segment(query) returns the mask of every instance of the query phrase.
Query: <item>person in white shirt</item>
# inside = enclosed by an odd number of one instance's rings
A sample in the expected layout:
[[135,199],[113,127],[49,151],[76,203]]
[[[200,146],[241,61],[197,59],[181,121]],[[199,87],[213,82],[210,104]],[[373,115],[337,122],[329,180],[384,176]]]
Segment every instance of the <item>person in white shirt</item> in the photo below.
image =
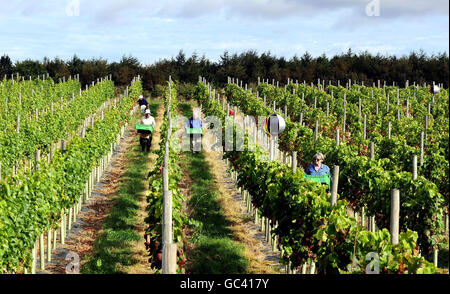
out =
[[[149,153],[152,140],[152,134],[154,134],[150,132],[148,133],[140,133],[140,144],[143,152],[146,150]],[[151,112],[150,109],[145,109],[145,114],[142,118],[140,123],[146,125],[152,125],[154,130],[156,125],[155,120],[153,116],[151,116]]]

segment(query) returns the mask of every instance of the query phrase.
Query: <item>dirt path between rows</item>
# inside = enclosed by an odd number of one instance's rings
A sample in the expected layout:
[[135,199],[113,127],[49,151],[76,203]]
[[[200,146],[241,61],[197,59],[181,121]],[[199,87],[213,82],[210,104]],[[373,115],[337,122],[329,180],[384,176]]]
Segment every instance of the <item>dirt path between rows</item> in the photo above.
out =
[[283,273],[284,267],[279,261],[279,252],[272,252],[272,248],[270,244],[265,241],[265,236],[258,226],[254,224],[253,219],[248,216],[246,207],[243,201],[240,193],[233,180],[228,173],[226,164],[222,159],[222,154],[218,152],[209,151],[211,152],[204,152],[206,161],[210,167],[210,170],[214,178],[215,184],[219,192],[218,200],[224,212],[226,218],[231,224],[230,228],[233,232],[233,239],[245,246],[244,255],[249,261],[248,273],[253,274],[272,274]]
[[[126,268],[125,272],[129,274],[147,274],[155,272],[150,267],[148,260],[148,253],[145,246],[144,237],[146,225],[144,220],[147,216],[146,209],[147,204],[146,195],[147,189],[140,195],[139,202],[139,211],[135,227],[135,231],[141,236],[140,240],[132,243],[131,251],[136,261],[136,263]],[[161,137],[160,130],[164,114],[164,106],[163,104],[158,107],[156,118],[155,116],[156,125],[152,141],[151,150],[157,150],[159,147]],[[146,174],[153,169],[155,163],[157,158],[156,154],[150,152]],[[148,186],[148,179],[143,179],[146,188]]]
[[[92,194],[85,204],[83,204],[76,221],[72,226],[71,230],[67,231],[64,245],[60,243],[60,236],[58,232],[56,249],[52,250],[52,255],[51,262],[46,262],[44,271],[39,270],[40,265],[39,254],[36,267],[38,274],[66,274],[66,267],[69,272],[77,273],[83,266],[87,260],[83,258],[91,253],[96,240],[102,233],[103,221],[108,215],[113,203],[113,198],[118,192],[122,175],[126,172],[126,168],[129,161],[126,155],[136,143],[137,133],[133,125],[129,124],[125,131],[124,136],[114,152],[109,165],[102,176],[100,180],[94,187]],[[133,243],[132,250],[138,262],[133,266],[129,268],[129,273],[151,273],[148,263],[144,242],[144,236],[145,222],[144,224],[146,201],[145,192],[140,196],[140,207],[136,231],[143,236],[141,240]],[[159,147],[159,129],[161,124],[163,113],[163,107],[159,107],[156,119],[156,131],[152,141],[152,150]],[[149,158],[148,170],[152,167],[154,163],[156,155],[150,153]],[[78,265],[78,268],[69,268],[70,264]],[[48,242],[45,237],[45,244]]]
[[[245,204],[242,200],[241,195],[235,185],[233,180],[228,173],[228,169],[222,157],[222,153],[214,151],[203,151],[205,160],[213,177],[215,189],[220,192],[217,199],[224,213],[225,218],[231,223],[230,229],[233,233],[233,241],[244,246],[243,256],[250,262],[247,271],[250,274],[279,274],[284,273],[284,266],[279,262],[280,256],[279,252],[273,252],[270,244],[266,242],[264,233],[260,231],[259,227],[254,224],[253,220],[247,213]],[[183,209],[187,215],[191,215],[191,208],[186,205],[191,197],[190,187],[192,186],[192,180],[187,172],[185,172],[179,184],[180,189],[182,193],[186,198]],[[193,230],[188,227],[184,229],[185,239],[185,247],[187,255],[196,246],[188,241],[192,236]],[[186,268],[191,261],[187,260]],[[211,140],[210,137],[205,140]]]
[[[60,243],[60,236],[58,231],[57,247],[52,254],[52,261],[45,264],[45,271],[37,271],[37,273],[58,274],[66,274],[66,268],[71,262],[76,265],[79,260],[79,270],[84,265],[83,257],[91,252],[96,239],[102,232],[102,225],[112,205],[112,199],[118,189],[121,176],[125,172],[127,161],[125,154],[130,150],[136,139],[136,131],[130,124],[126,129],[123,138],[112,156],[111,161],[101,178],[94,187],[92,194],[85,204],[83,204],[80,213],[78,214],[76,222],[72,224],[72,228],[67,234],[64,245]],[[78,258],[74,259],[65,260],[69,253],[75,253]],[[38,262],[37,268],[39,268],[39,259]]]

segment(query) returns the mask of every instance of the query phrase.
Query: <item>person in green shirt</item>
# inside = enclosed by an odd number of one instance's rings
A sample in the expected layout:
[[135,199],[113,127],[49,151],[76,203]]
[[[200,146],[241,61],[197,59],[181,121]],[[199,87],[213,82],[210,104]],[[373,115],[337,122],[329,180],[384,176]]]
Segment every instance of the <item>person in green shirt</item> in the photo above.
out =
[[[196,108],[193,111],[193,115],[187,122],[185,126],[186,128],[191,129],[201,129],[203,128],[203,124],[200,117],[200,109]],[[199,153],[201,149],[201,133],[190,133],[191,150],[195,153]]]
[[[149,152],[150,150],[152,139],[152,132],[143,132],[138,134],[140,134],[140,143],[142,150],[143,151],[145,151]],[[156,124],[153,116],[151,116],[151,112],[150,109],[146,109],[144,117],[143,116],[140,122],[140,123],[144,125],[152,125],[154,130]]]

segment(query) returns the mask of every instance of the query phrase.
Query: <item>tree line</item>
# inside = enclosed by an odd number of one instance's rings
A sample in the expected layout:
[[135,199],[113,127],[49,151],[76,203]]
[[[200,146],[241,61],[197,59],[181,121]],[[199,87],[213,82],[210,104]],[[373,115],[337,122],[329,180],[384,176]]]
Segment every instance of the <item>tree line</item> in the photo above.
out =
[[0,78],[9,77],[13,74],[36,77],[48,73],[52,78],[57,80],[78,74],[83,86],[99,78],[111,74],[116,86],[127,86],[134,76],[141,75],[144,90],[154,93],[167,81],[170,74],[173,80],[186,84],[196,83],[199,76],[203,76],[217,87],[224,86],[227,82],[227,77],[234,77],[246,83],[256,83],[258,78],[279,81],[283,86],[289,78],[300,82],[315,83],[319,79],[333,82],[336,86],[338,79],[343,86],[350,79],[361,84],[363,80],[365,85],[377,84],[378,80],[389,85],[404,86],[406,81],[420,83],[443,83],[444,87],[448,89],[449,77],[449,56],[445,53],[434,54],[429,57],[423,50],[399,57],[392,55],[374,55],[366,51],[356,54],[350,50],[329,58],[324,54],[314,58],[306,51],[301,57],[295,56],[289,59],[282,57],[277,57],[269,52],[259,54],[252,49],[239,54],[226,51],[220,56],[219,60],[214,62],[194,52],[191,56],[187,56],[181,49],[176,56],[169,59],[162,59],[149,65],[142,64],[136,57],[124,55],[119,62],[109,62],[103,58],[81,59],[75,55],[70,59],[65,61],[57,57],[52,60],[46,57],[42,61],[29,59],[13,63],[8,55],[0,56]]

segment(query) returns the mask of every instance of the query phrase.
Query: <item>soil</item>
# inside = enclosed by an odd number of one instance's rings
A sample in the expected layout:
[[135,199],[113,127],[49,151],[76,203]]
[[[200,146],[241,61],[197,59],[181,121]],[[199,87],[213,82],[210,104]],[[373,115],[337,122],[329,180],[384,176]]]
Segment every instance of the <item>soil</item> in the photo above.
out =
[[[226,218],[231,224],[230,228],[233,233],[233,240],[238,243],[244,246],[244,255],[249,261],[248,274],[275,274],[284,273],[284,266],[279,262],[280,256],[279,252],[272,252],[272,247],[265,239],[264,233],[260,231],[260,227],[254,224],[253,219],[247,213],[245,204],[242,200],[239,190],[235,185],[227,170],[227,167],[221,153],[214,151],[204,151],[205,160],[210,167],[210,171],[213,176],[215,186],[219,193],[218,200]],[[187,173],[183,173],[183,177],[179,184],[180,191],[185,197],[187,203],[191,196],[190,189],[192,181]],[[193,230],[186,227],[184,231],[185,247],[185,251],[188,256],[194,245],[189,240],[192,236]],[[183,209],[186,215],[190,215],[190,209],[185,205]],[[186,261],[186,268],[188,268],[190,260]]]
[[[146,224],[144,220],[147,215],[145,210],[147,205],[146,194],[145,191],[140,197],[139,207],[138,220],[135,226],[135,231],[141,236],[141,240],[132,243],[131,251],[136,261],[136,263],[129,267],[125,269],[126,273],[131,274],[146,274],[153,273],[149,265],[148,258],[148,254],[145,246],[144,239]],[[155,150],[159,148],[160,138],[161,138],[160,129],[162,122],[164,114],[164,108],[162,104],[157,110],[157,114],[155,119],[156,125],[152,141],[151,150]],[[151,152],[149,156],[150,160],[148,162],[146,174],[153,169],[155,163],[157,158],[157,155]],[[148,184],[148,180],[144,179],[143,181]]]
[[[45,264],[45,271],[37,271],[37,273],[58,274],[65,274],[67,265],[72,262],[76,263],[77,260],[65,260],[70,252],[76,253],[79,258],[79,269],[84,265],[83,257],[91,251],[96,239],[102,232],[102,225],[112,205],[112,198],[117,192],[121,175],[125,173],[125,168],[127,163],[126,154],[135,143],[136,131],[129,125],[125,131],[124,136],[114,152],[109,165],[102,176],[99,182],[95,184],[92,194],[83,206],[77,217],[76,222],[72,223],[72,229],[67,231],[64,245],[60,243],[60,234],[58,231],[57,242],[57,246],[52,255],[51,262]],[[39,256],[37,262],[37,267],[39,270]]]
[[226,164],[222,159],[222,154],[214,151],[204,153],[211,172],[220,195],[218,199],[221,206],[227,219],[231,224],[234,240],[245,246],[244,255],[249,261],[248,273],[253,274],[272,274],[283,273],[284,267],[279,261],[280,257],[280,252],[272,252],[272,247],[265,239],[264,232],[260,232],[260,227],[255,224],[252,217],[248,215],[245,203],[242,200],[242,196],[228,172]]
[[[125,131],[124,136],[114,152],[108,167],[103,174],[100,180],[94,187],[92,194],[85,204],[83,204],[81,210],[77,216],[76,222],[72,224],[71,230],[67,231],[64,245],[60,244],[60,234],[58,232],[56,249],[52,250],[52,255],[51,262],[46,262],[44,271],[40,271],[39,251],[36,266],[38,274],[65,274],[75,269],[68,266],[71,262],[75,264],[79,261],[79,270],[86,261],[83,257],[91,253],[96,240],[102,233],[103,221],[107,216],[113,203],[113,199],[118,191],[121,177],[125,172],[129,160],[126,156],[136,142],[137,133],[132,125],[128,125]],[[140,208],[136,230],[142,237],[142,241],[132,243],[132,251],[138,262],[125,270],[129,273],[138,274],[151,273],[147,259],[147,254],[144,243],[145,218],[146,198],[144,192],[140,199]],[[158,131],[162,121],[164,108],[159,107],[156,122],[157,126],[152,142],[152,149],[159,147],[160,136]],[[148,168],[150,170],[154,163],[156,155],[151,153]],[[71,259],[69,253],[77,255],[78,259]],[[47,244],[46,236],[43,244]]]

